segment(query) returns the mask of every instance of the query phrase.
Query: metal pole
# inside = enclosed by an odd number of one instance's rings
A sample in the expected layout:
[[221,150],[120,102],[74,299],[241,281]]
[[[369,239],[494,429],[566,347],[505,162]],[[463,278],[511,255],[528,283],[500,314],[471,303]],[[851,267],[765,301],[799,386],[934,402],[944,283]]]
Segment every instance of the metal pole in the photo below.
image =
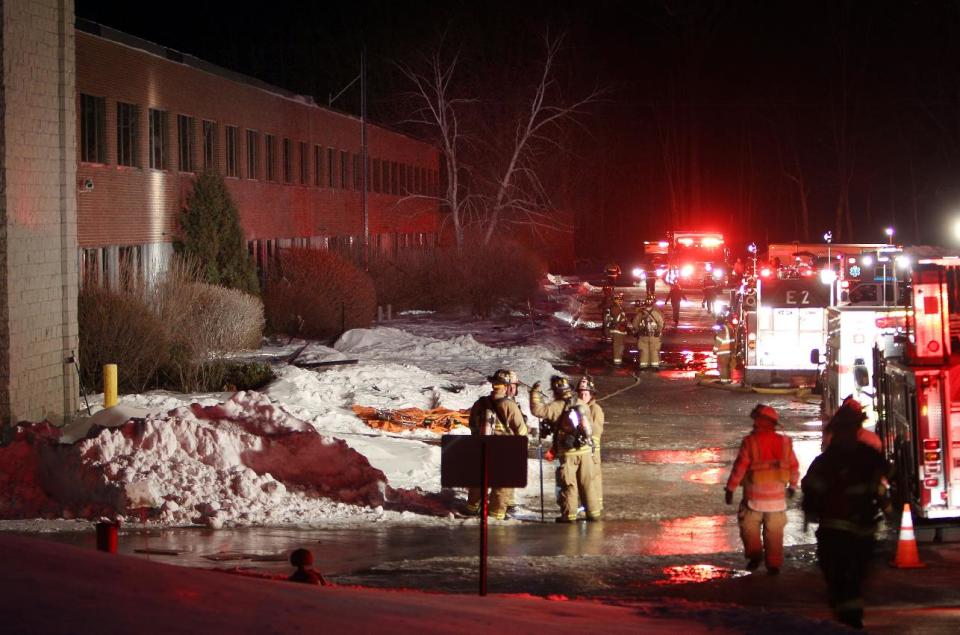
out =
[[487,546],[488,506],[487,490],[488,484],[488,471],[486,445],[485,439],[481,439],[481,448],[482,479],[481,498],[481,506],[480,510],[481,516],[480,568],[479,577],[479,596],[486,596],[487,562],[487,558],[488,544]]
[[368,148],[366,124],[367,116],[366,69],[366,51],[364,46],[361,52],[361,159],[362,188],[361,193],[363,224],[363,261],[366,269],[369,262],[369,223],[367,190],[368,186],[367,162]]
[[544,492],[543,454],[542,439],[538,441],[538,453],[540,473],[540,490],[541,512],[541,523],[545,522]]

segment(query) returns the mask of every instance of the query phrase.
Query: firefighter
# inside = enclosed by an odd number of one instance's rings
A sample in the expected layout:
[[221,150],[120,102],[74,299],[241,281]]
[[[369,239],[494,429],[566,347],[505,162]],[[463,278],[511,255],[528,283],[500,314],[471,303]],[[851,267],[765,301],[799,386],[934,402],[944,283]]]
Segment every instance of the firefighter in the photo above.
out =
[[613,302],[610,313],[610,332],[612,339],[612,360],[614,365],[621,365],[625,339],[628,327],[628,318],[623,306],[623,293],[617,293],[613,298]]
[[717,320],[716,324],[714,328],[715,333],[713,349],[717,359],[717,366],[721,383],[727,384],[731,383],[733,371],[736,366],[735,337],[734,330],[724,316],[720,316]]
[[586,511],[586,519],[590,521],[601,520],[601,510],[593,451],[593,430],[588,406],[580,402],[566,378],[554,375],[550,381],[554,399],[548,404],[543,404],[539,381],[530,388],[530,409],[532,414],[541,419],[541,435],[553,434],[560,465],[557,470],[556,481],[560,490],[559,500],[561,513],[556,522],[567,523],[577,521],[579,501],[582,496]]
[[648,296],[636,314],[631,325],[631,329],[637,336],[638,364],[641,369],[650,368],[659,368],[662,330],[664,326],[664,318],[662,313],[656,305],[654,296]]
[[[501,369],[488,379],[492,386],[490,395],[481,397],[471,406],[470,417],[471,434],[486,435],[511,435],[526,436],[528,431],[523,415],[518,405],[510,396],[511,387],[514,394],[516,393],[517,374],[510,370]],[[513,488],[493,488],[490,493],[488,516],[500,520],[505,518],[508,505],[513,497]],[[481,503],[481,488],[472,488],[468,490],[467,514],[474,515],[479,514]]]
[[[600,448],[605,418],[604,411],[596,400],[596,386],[592,376],[584,375],[578,383],[577,395],[581,403],[585,404],[589,410],[590,420],[592,428],[592,437],[593,443],[592,454],[594,465],[595,486],[598,498],[598,509],[602,514],[603,506],[603,498],[601,453]],[[581,494],[581,503],[584,498]]]
[[891,512],[885,484],[887,466],[880,453],[857,439],[862,421],[854,408],[841,408],[834,422],[834,437],[828,448],[812,462],[802,482],[804,515],[808,521],[820,523],[817,532],[817,558],[827,584],[829,601],[839,622],[857,629],[863,629],[862,583],[874,548],[876,527],[882,512],[890,516]]
[[848,395],[823,430],[821,446],[821,451],[825,451],[832,441],[837,425],[848,418],[856,420],[857,424],[856,436],[858,441],[872,448],[878,452],[882,452],[882,442],[879,436],[875,433],[862,427],[863,423],[868,417],[860,403],[852,395]]
[[777,575],[783,563],[783,533],[786,522],[786,496],[793,497],[799,478],[799,466],[790,438],[775,431],[779,418],[777,411],[768,405],[759,404],[752,409],[753,431],[743,439],[725,488],[725,503],[732,504],[735,489],[743,484],[743,494],[738,511],[738,523],[749,570],[754,570],[765,560],[768,575]]
[[708,275],[704,280],[702,307],[704,309],[709,313],[713,314],[717,296],[719,290],[712,276]]
[[668,294],[668,298],[672,306],[673,312],[673,320],[675,328],[679,325],[680,309],[681,301],[687,299],[680,284],[679,279],[671,283],[670,289]]

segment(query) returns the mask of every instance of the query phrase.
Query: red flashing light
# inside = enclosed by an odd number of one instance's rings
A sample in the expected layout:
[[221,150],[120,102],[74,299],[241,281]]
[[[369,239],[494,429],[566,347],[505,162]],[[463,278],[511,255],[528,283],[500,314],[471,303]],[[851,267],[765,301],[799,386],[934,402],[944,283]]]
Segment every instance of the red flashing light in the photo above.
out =
[[760,271],[760,273],[761,277],[765,278],[770,277],[772,273],[770,269],[765,267]]
[[927,345],[927,350],[933,353],[937,353],[940,349],[940,343],[935,340],[930,340]]
[[924,450],[940,450],[940,439],[924,439],[922,443]]
[[735,317],[731,319],[731,323],[735,326],[739,324],[739,322],[738,318]]
[[938,486],[939,482],[938,478],[927,478],[923,481],[925,488],[933,488]]

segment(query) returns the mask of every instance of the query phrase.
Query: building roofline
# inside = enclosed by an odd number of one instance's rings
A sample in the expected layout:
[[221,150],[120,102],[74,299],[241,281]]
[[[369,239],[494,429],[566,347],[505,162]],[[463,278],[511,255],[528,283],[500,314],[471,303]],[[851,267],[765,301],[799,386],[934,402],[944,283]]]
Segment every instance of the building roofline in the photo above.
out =
[[[171,62],[181,64],[224,79],[245,85],[306,106],[314,108],[361,123],[360,117],[331,107],[319,105],[313,97],[298,94],[248,75],[217,65],[189,54],[184,53],[81,17],[76,17],[75,27],[78,31],[157,56]],[[387,132],[436,148],[432,143],[395,130],[380,123],[372,123],[368,119],[367,123],[375,126]]]

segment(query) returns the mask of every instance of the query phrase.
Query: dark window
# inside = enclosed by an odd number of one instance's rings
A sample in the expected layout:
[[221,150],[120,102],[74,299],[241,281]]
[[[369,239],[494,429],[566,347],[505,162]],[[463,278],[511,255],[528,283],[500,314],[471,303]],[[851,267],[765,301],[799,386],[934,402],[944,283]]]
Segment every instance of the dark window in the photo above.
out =
[[194,118],[183,115],[178,115],[177,118],[179,150],[179,160],[178,169],[182,172],[194,172]]
[[138,163],[137,156],[138,122],[138,109],[136,105],[118,102],[117,107],[117,165],[136,167]]
[[91,163],[106,163],[105,142],[105,113],[106,105],[105,98],[81,94],[80,106],[81,110],[80,125],[81,151],[81,161]]
[[156,109],[149,109],[149,168],[161,170],[167,168],[168,154],[167,141],[167,112]]
[[407,180],[407,176],[408,174],[406,165],[402,163],[399,164],[400,184],[400,194],[404,195],[408,193]]
[[381,163],[382,171],[381,184],[382,188],[382,192],[388,194],[390,193],[390,162],[386,160],[382,160]]
[[226,176],[233,177],[239,177],[239,129],[235,126],[225,126],[225,133]]
[[246,137],[247,172],[246,176],[250,179],[257,179],[259,175],[259,133],[252,130],[247,130]]
[[372,171],[373,181],[372,185],[373,191],[377,192],[381,192],[381,163],[379,159],[374,158],[372,161]]
[[395,161],[390,163],[391,173],[391,192],[395,195],[399,194],[399,174],[398,165]]
[[283,141],[283,179],[285,183],[291,183],[293,179],[292,159],[292,143],[290,139],[284,138]]
[[314,145],[314,185],[318,187],[322,187],[322,157],[323,153],[322,146],[318,145]]
[[335,150],[332,148],[328,148],[327,153],[327,162],[328,184],[329,187],[335,187],[334,174],[335,176]]
[[348,159],[349,153],[345,151],[340,151],[340,186],[343,188],[349,188],[349,161]]
[[267,181],[276,181],[276,140],[273,134],[265,134],[265,177]]
[[352,155],[353,175],[353,184],[354,190],[360,191],[363,186],[362,180],[363,174],[361,168],[361,159],[360,155],[354,154]]
[[309,180],[309,163],[308,144],[305,142],[299,142],[300,178],[300,185],[307,185]]
[[216,167],[216,123],[212,121],[203,121],[203,168],[206,170],[214,170]]

